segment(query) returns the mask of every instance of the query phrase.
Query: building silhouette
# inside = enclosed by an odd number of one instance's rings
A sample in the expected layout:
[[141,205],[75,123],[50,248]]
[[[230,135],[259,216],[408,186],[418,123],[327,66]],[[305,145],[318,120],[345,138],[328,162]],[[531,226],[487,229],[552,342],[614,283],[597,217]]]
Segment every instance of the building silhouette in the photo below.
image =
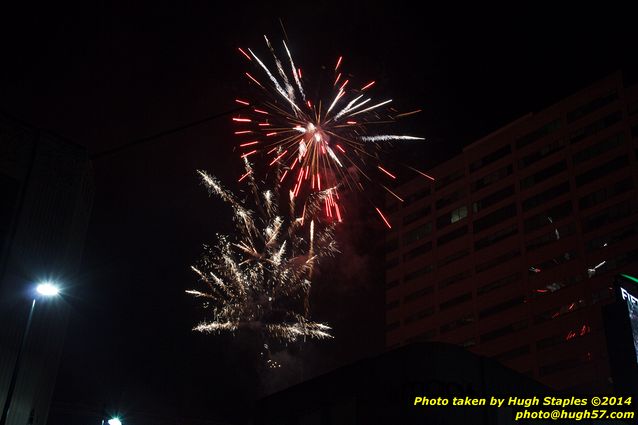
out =
[[388,197],[388,210],[392,228],[386,236],[386,348],[391,349],[417,341],[443,341],[459,345],[479,354],[487,356],[556,389],[611,391],[612,383],[601,308],[614,300],[612,283],[617,272],[636,273],[638,264],[638,86],[626,87],[619,72],[539,112],[527,115],[464,148],[460,154],[426,172],[437,180],[420,177],[395,188],[404,203]]
[[[81,258],[85,234],[88,223],[93,194],[91,166],[85,149],[49,133],[33,128],[0,113],[0,407],[5,405],[10,384],[33,296],[34,283],[50,279],[59,282],[63,289],[74,283]],[[7,425],[46,424],[68,320],[69,307],[63,296],[55,300],[42,300],[36,304],[30,331],[22,356],[7,420]]]

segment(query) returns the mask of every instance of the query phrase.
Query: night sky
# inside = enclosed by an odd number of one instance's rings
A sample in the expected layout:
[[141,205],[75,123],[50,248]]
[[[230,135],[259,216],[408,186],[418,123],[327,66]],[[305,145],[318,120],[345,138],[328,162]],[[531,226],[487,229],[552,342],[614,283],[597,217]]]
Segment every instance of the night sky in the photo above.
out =
[[[265,53],[262,33],[277,41],[283,36],[279,20],[283,21],[297,65],[310,75],[344,55],[344,66],[360,80],[377,79],[379,98],[389,94],[402,109],[424,109],[408,126],[411,132],[429,139],[417,147],[411,162],[426,169],[464,146],[527,113],[539,110],[619,69],[636,71],[635,31],[626,10],[560,10],[535,4],[514,10],[418,9],[408,2],[313,2],[270,5],[246,2],[191,2],[168,6],[154,2],[113,5],[106,2],[89,2],[80,8],[50,5],[43,9],[32,6],[0,13],[2,44],[0,74],[0,108],[12,116],[85,146],[92,155],[235,108],[234,98],[250,92],[237,46],[253,46]],[[195,169],[209,170],[232,188],[242,168],[233,147],[231,119],[226,116],[94,160],[95,197],[82,268],[64,295],[73,310],[49,423],[87,423],[105,407],[139,423],[170,418],[238,418],[261,395],[342,364],[383,351],[383,293],[378,241],[383,236],[381,224],[354,195],[350,201],[350,221],[338,231],[343,256],[325,265],[314,297],[315,317],[335,326],[335,340],[304,345],[281,355],[286,370],[275,374],[260,369],[251,339],[196,335],[189,330],[199,317],[195,304],[183,291],[197,285],[189,266],[197,260],[202,243],[213,242],[215,233],[230,230],[230,213],[218,200],[210,199],[196,177]]]

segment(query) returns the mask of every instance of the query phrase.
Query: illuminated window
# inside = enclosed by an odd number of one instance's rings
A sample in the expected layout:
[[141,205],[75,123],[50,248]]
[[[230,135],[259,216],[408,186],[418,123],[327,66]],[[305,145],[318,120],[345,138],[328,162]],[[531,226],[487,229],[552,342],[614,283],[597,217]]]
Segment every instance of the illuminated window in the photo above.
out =
[[446,226],[457,222],[467,217],[468,213],[468,208],[464,205],[445,214],[437,218],[437,228],[440,229],[446,227]]

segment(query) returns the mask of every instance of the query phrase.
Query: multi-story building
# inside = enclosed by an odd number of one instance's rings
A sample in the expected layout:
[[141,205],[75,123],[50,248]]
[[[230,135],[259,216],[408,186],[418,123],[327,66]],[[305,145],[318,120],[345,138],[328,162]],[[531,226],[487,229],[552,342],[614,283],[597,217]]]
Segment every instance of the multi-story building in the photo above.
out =
[[396,189],[405,202],[387,201],[392,227],[386,239],[386,348],[392,348],[415,341],[434,340],[454,343],[496,359],[555,388],[605,390],[610,388],[610,371],[600,308],[612,299],[611,283],[616,272],[637,273],[638,261],[638,86],[624,87],[620,72],[538,113],[529,114],[464,148],[462,153],[428,171],[436,180],[414,179]]
[[[6,425],[45,424],[54,387],[69,314],[68,300],[61,299],[38,302],[34,309],[30,329],[21,356],[18,355],[25,330],[35,283],[53,278],[66,290],[76,281],[92,202],[92,172],[86,149],[0,114],[0,408],[9,407]],[[16,381],[11,379],[17,369]],[[16,369],[18,356],[21,366]],[[7,396],[11,391],[10,404]]]

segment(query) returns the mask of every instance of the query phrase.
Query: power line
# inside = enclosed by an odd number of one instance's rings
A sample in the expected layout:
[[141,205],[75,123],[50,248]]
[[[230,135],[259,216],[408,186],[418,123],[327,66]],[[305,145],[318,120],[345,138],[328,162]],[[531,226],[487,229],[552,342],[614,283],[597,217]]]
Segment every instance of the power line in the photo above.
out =
[[199,120],[195,121],[145,137],[127,142],[123,144],[92,155],[89,157],[93,160],[99,159],[116,154],[120,152],[149,142],[159,138],[180,132],[186,129],[191,128],[224,116],[233,114],[244,110],[253,105],[243,106],[215,114]]

